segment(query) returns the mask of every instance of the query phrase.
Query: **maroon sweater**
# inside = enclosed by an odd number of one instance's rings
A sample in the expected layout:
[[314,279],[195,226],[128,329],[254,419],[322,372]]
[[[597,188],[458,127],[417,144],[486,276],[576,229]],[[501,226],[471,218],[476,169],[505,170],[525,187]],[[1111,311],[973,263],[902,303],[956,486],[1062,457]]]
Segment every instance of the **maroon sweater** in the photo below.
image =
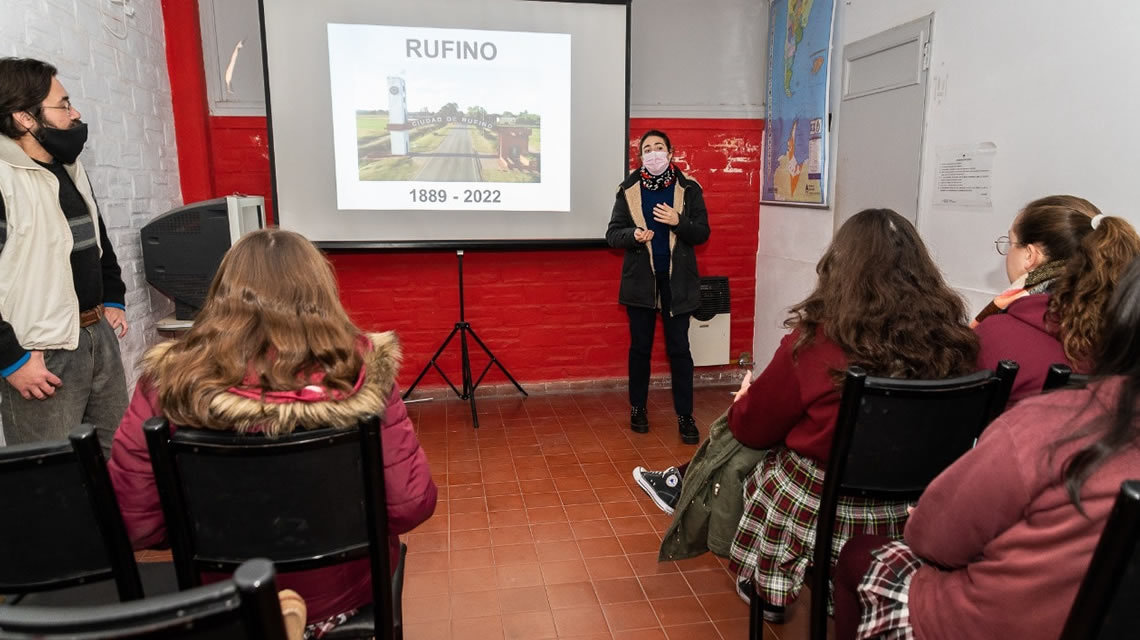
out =
[[730,407],[728,418],[729,427],[737,440],[750,448],[765,449],[779,444],[821,463],[826,463],[830,452],[840,401],[840,391],[831,376],[833,371],[847,369],[847,359],[841,348],[819,331],[811,344],[802,348],[793,357],[793,346],[800,335],[799,331],[793,331],[782,339],[770,363],[752,383],[745,395]]
[[928,487],[906,525],[905,541],[918,555],[939,566],[925,565],[913,577],[909,592],[910,618],[918,640],[974,640],[1045,639],[1058,637],[1123,480],[1136,477],[1140,465],[1140,449],[1131,446],[1110,459],[1087,480],[1081,491],[1082,504],[1089,517],[1079,514],[1059,481],[1062,463],[1095,438],[1086,438],[1064,445],[1050,458],[1050,446],[1062,437],[1080,431],[1114,405],[1121,381],[1112,379],[1086,389],[1060,391],[1026,399],[986,428],[976,447],[952,465]]
[[1011,404],[1041,392],[1050,365],[1058,363],[1073,365],[1066,357],[1061,342],[1046,328],[1045,315],[1049,300],[1048,294],[1035,294],[1016,299],[1004,312],[988,316],[975,328],[980,344],[978,366],[982,369],[995,370],[1000,360],[1007,359],[1016,361],[1020,367],[1015,380],[1010,400]]

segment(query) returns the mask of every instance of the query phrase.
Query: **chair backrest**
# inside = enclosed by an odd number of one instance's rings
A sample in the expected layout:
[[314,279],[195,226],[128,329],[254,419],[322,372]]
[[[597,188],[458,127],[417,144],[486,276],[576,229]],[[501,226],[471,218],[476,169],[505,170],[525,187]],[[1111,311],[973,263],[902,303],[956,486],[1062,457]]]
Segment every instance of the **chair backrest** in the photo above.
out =
[[93,425],[83,424],[71,432],[68,442],[53,442],[0,448],[0,484],[8,488],[0,492],[0,593],[27,593],[52,590],[106,580],[114,580],[121,601],[143,598],[143,592],[131,546]]
[[984,428],[1005,409],[1017,370],[1015,362],[1003,361],[995,372],[983,371],[947,380],[906,380],[870,377],[856,367],[847,371],[827,478],[839,480],[834,484],[840,494],[891,500],[915,500],[939,473],[972,447]]
[[1136,607],[1140,599],[1140,480],[1130,480],[1123,483],[1107,523],[1091,559],[1089,567],[1078,591],[1060,640],[1119,640],[1135,638],[1140,625],[1140,608]]
[[390,638],[393,605],[388,542],[388,524],[379,418],[375,416],[352,429],[303,430],[277,437],[183,428],[172,433],[169,424],[161,418],[149,420],[144,427],[179,583],[183,589],[201,584],[199,571],[232,571],[238,564],[256,556],[270,559],[280,572],[307,570],[365,557],[370,558],[377,638]]
[[1005,409],[1019,365],[1012,361],[1002,361],[995,372],[985,371],[946,380],[906,380],[870,377],[859,367],[851,367],[846,374],[837,422],[821,499],[813,561],[811,640],[825,640],[826,624],[834,520],[840,495],[895,501],[916,500],[928,484],[947,467],[972,447],[985,427]]
[[1072,370],[1068,365],[1062,363],[1058,363],[1050,366],[1048,370],[1042,391],[1048,391],[1070,386],[1083,386],[1087,384],[1091,377],[1087,375],[1079,374],[1074,374]]
[[97,640],[128,637],[133,639],[212,640],[285,640],[286,636],[276,589],[275,572],[269,560],[255,559],[239,566],[232,579],[202,587],[128,603],[73,608],[21,606],[17,607],[0,607],[0,640],[74,638]]

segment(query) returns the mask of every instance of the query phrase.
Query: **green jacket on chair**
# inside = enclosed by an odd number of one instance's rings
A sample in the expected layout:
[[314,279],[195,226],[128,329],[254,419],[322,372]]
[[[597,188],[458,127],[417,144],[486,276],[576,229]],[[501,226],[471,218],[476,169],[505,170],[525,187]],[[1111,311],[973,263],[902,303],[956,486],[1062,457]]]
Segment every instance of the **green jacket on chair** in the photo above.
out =
[[743,513],[743,483],[767,451],[747,448],[735,439],[727,425],[727,412],[710,425],[708,439],[699,447],[684,475],[681,494],[674,512],[673,522],[664,537],[659,554],[659,561],[679,560],[693,557],[708,551],[727,558],[740,519]]

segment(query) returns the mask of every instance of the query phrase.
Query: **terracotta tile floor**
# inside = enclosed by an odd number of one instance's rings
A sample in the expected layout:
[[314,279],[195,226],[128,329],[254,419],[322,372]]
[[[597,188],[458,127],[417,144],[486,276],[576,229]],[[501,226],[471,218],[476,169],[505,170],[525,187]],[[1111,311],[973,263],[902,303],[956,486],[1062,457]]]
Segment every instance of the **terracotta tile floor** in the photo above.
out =
[[[435,515],[406,537],[409,549],[403,602],[406,640],[480,639],[539,640],[547,638],[604,639],[663,639],[688,638],[739,640],[747,638],[748,608],[737,596],[725,561],[710,554],[683,562],[657,563],[659,541],[670,522],[632,481],[631,472],[636,465],[659,469],[688,460],[697,447],[680,444],[668,390],[653,390],[650,399],[651,433],[643,435],[629,431],[626,393],[614,391],[479,399],[480,430],[472,429],[468,404],[437,390],[433,401],[408,404],[441,494]],[[702,431],[730,405],[728,387],[697,389],[694,415]],[[785,625],[768,627],[766,638],[807,638],[806,611],[802,597]]]

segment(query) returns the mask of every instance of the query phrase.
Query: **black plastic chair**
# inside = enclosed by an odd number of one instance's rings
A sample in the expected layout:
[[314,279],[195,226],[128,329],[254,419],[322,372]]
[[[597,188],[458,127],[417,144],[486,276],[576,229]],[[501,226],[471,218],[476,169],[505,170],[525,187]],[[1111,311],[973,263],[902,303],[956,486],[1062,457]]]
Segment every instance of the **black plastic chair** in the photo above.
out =
[[133,639],[212,640],[285,640],[286,636],[277,593],[273,564],[266,560],[256,558],[239,566],[232,579],[182,592],[127,603],[75,608],[40,607],[0,607],[0,640],[74,638],[97,640],[128,637]]
[[1077,387],[1083,387],[1089,382],[1091,376],[1080,374],[1074,374],[1071,368],[1065,364],[1054,364],[1049,367],[1042,391],[1048,391],[1063,388],[1068,386]]
[[[24,594],[62,590],[72,587],[113,580],[119,601],[139,600],[144,594],[135,559],[93,425],[84,424],[71,431],[68,442],[52,442],[0,448],[0,482],[6,489],[0,492],[0,593],[17,594],[12,600],[19,602]],[[115,602],[114,595],[104,594],[104,602]]]
[[[946,380],[906,380],[870,377],[858,366],[847,370],[821,501],[811,575],[811,640],[825,640],[834,522],[840,495],[899,502],[916,500],[937,475],[971,448],[985,427],[1005,409],[1018,368],[1015,362],[1002,361],[995,372],[985,371]],[[762,601],[755,593],[751,599],[750,639],[763,638]]]
[[394,588],[388,553],[388,524],[379,420],[376,416],[353,429],[328,429],[301,431],[275,438],[198,429],[181,428],[173,433],[164,418],[149,419],[144,428],[180,586],[185,589],[201,584],[200,571],[231,572],[242,562],[255,557],[269,558],[281,573],[313,569],[362,558],[370,558],[373,601],[345,623],[326,634],[328,639],[370,637],[385,640],[402,637],[398,604],[392,595],[399,590],[403,571],[397,572]]
[[1140,627],[1140,608],[1136,607],[1140,599],[1140,480],[1130,480],[1123,483],[1101,537],[1091,559],[1089,568],[1080,586],[1059,640],[1122,640],[1135,638]]

